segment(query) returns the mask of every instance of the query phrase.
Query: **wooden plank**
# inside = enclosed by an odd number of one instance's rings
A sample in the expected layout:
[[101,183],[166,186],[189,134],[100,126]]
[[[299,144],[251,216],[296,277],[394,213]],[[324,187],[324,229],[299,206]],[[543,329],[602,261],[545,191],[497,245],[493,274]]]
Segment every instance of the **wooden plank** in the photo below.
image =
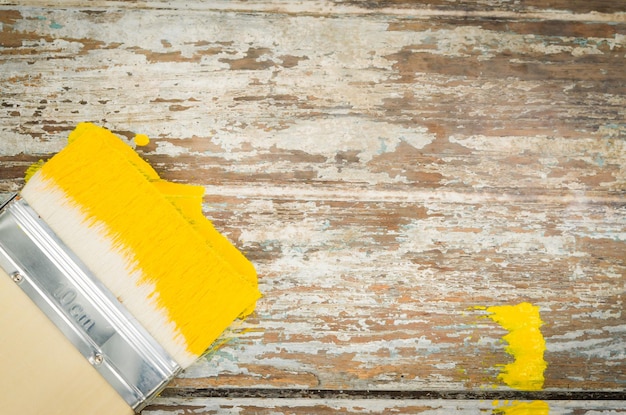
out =
[[183,3],[166,0],[152,0],[148,2],[132,0],[101,0],[92,2],[87,5],[79,0],[66,0],[61,4],[52,0],[27,0],[18,2],[6,1],[2,4],[24,7],[75,8],[92,10],[103,9],[109,10],[150,9],[171,10],[218,11],[250,13],[293,14],[314,16],[357,15],[402,15],[412,17],[431,17],[454,16],[474,18],[480,16],[522,17],[544,19],[548,16],[561,16],[560,20],[572,21],[581,20],[589,21],[598,20],[619,21],[623,19],[626,8],[622,2],[606,0],[585,1],[581,0],[558,0],[547,3],[536,0],[520,2],[503,2],[496,0],[461,0],[454,2],[448,2],[444,0],[423,1],[405,0],[337,0],[333,1],[317,0],[300,1],[280,0],[262,0],[258,1],[236,0],[218,0],[207,2],[200,0],[193,0]]
[[610,414],[614,415],[626,413],[623,404],[610,401],[514,401],[438,400],[413,400],[395,401],[372,399],[349,400],[333,399],[245,399],[214,398],[210,399],[159,399],[159,402],[143,411],[144,415],[163,415],[193,413],[206,415],[211,414],[312,414],[411,414],[446,415],[451,413],[466,414],[492,414],[521,413],[532,415],[560,414],[567,415],[573,414],[588,415]]
[[[622,391],[626,380],[626,323],[623,312],[626,272],[626,109],[626,20],[621,2],[532,2],[498,5],[487,2],[418,4],[381,2],[210,2],[162,3],[114,2],[68,3],[64,8],[4,5],[0,9],[0,196],[19,189],[26,166],[59,150],[76,122],[87,120],[102,124],[130,140],[135,133],[147,133],[153,140],[139,152],[167,179],[205,185],[205,213],[255,262],[264,295],[254,316],[224,335],[224,344],[173,382],[174,388],[318,388],[334,390],[509,390],[496,376],[511,359],[501,339],[507,332],[473,307],[530,302],[540,307],[548,366],[544,387],[550,390]],[[248,409],[227,409],[230,401],[192,398],[205,414],[215,410],[249,412],[260,408],[313,407],[321,402],[250,400]],[[150,413],[179,413],[190,401],[162,400]],[[330,412],[345,404],[357,413],[371,410],[343,402],[320,404]],[[386,403],[387,410],[411,411],[397,402]],[[435,403],[408,403],[420,408],[438,411]],[[620,407],[616,402],[598,410]]]

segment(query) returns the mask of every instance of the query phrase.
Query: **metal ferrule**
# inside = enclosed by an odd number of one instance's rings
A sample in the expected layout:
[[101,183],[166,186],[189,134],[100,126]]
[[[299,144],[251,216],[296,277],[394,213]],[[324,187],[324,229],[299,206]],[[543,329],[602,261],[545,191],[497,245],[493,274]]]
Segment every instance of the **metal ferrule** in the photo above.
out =
[[40,308],[76,348],[135,411],[140,411],[182,369],[174,360],[111,293],[63,243],[29,205],[20,196],[14,196],[0,207],[0,266],[35,304]]

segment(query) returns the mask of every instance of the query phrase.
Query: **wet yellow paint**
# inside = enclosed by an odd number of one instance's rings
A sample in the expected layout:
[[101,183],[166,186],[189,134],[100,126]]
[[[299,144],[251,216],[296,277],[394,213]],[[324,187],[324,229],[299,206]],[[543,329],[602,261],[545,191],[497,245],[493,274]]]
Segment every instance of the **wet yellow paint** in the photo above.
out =
[[514,357],[514,361],[504,366],[498,378],[512,388],[523,390],[541,390],[544,382],[544,372],[547,366],[544,356],[546,348],[545,341],[539,327],[544,323],[540,320],[539,307],[525,302],[515,305],[496,306],[484,308],[488,312],[488,317],[510,332],[502,338],[507,344],[505,351]]
[[538,401],[524,402],[512,401],[514,402],[504,401],[502,404],[498,401],[494,401],[493,404],[496,408],[491,412],[495,415],[549,415],[549,407],[548,402],[536,400]]
[[39,160],[28,167],[25,173],[25,182],[28,182],[33,175],[42,168],[45,163],[42,159]]
[[126,144],[107,130],[84,122],[69,137],[69,145],[44,165],[38,173],[61,190],[67,200],[80,209],[88,221],[85,225],[100,229],[133,267],[132,271],[140,271],[144,282],[156,287],[152,297],[166,314],[184,339],[188,352],[200,356],[228,325],[238,316],[250,312],[259,296],[255,268],[227,239],[214,229],[211,223],[202,215],[201,204],[204,191],[202,187],[166,182]]
[[149,144],[150,140],[148,136],[144,134],[138,134],[134,137],[134,141],[135,145],[140,146],[144,146],[148,144]]

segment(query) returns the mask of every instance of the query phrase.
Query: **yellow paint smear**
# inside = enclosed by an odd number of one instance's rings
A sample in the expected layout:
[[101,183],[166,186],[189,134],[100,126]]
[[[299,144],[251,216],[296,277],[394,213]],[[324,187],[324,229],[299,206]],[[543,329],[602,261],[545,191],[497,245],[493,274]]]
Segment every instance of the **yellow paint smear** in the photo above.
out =
[[496,406],[492,413],[495,415],[549,415],[549,407],[548,402],[536,400],[538,401],[526,402],[522,402],[514,401],[510,403],[506,400],[501,407],[499,401],[494,401],[494,406]]
[[505,350],[515,358],[514,362],[505,365],[498,377],[507,385],[518,390],[539,390],[543,387],[544,379],[543,374],[547,364],[543,357],[546,349],[545,341],[540,331],[541,321],[538,307],[526,302],[515,305],[495,306],[486,308],[489,318],[496,322],[510,332],[502,338],[508,343]]
[[33,175],[42,168],[45,163],[42,159],[39,160],[28,167],[25,173],[25,182],[28,182]]
[[229,324],[239,316],[251,312],[259,296],[255,268],[225,237],[220,234],[202,214],[201,206],[203,187],[172,183],[162,180],[150,165],[139,157],[133,149],[107,130],[88,123],[82,123],[70,134],[68,146],[44,165],[39,172],[47,179],[53,181],[90,221],[85,226],[102,227],[113,246],[121,248],[127,258],[141,274],[143,279],[140,283],[148,283],[156,288],[150,296],[167,315],[184,338],[188,352],[200,356]]

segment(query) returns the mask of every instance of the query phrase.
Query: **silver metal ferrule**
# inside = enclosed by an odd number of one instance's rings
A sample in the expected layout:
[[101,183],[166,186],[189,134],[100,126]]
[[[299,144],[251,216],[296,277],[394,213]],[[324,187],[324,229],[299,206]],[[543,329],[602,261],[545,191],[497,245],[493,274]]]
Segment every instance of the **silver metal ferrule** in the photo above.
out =
[[35,304],[39,307],[78,350],[133,409],[138,412],[175,376],[180,372],[181,368],[174,360],[111,293],[64,244],[28,204],[18,196],[14,196],[0,207],[0,266]]

